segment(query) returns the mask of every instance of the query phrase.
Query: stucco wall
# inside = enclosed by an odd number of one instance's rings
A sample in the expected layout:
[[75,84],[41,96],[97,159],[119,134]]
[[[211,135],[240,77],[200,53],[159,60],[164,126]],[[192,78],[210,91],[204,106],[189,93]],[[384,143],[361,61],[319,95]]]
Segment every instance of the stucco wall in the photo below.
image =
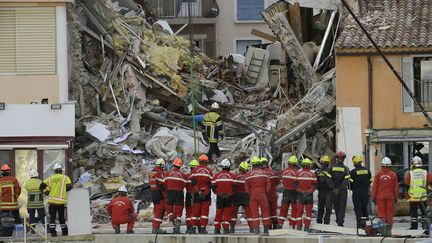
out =
[[27,104],[31,102],[38,102],[40,103],[43,98],[48,98],[50,103],[55,103],[59,101],[59,77],[56,75],[42,75],[38,76],[0,76],[0,102],[4,102],[8,104]]
[[[235,47],[236,39],[242,40],[261,39],[255,36],[250,34],[250,33],[253,28],[272,34],[266,23],[262,21],[241,22],[236,20],[236,14],[237,8],[236,4],[237,0],[220,0],[218,2],[220,9],[220,13],[218,17],[216,26],[217,46],[217,54],[223,56],[227,56],[231,53],[235,53]],[[265,8],[278,0],[265,0]]]

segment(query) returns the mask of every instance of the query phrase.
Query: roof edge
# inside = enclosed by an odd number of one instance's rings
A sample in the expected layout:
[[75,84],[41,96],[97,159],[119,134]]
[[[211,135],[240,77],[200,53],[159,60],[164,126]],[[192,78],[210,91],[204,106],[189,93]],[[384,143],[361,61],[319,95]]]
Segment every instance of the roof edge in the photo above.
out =
[[[387,48],[381,48],[384,54],[423,54],[427,53],[428,54],[432,54],[432,46],[430,47],[409,47]],[[336,49],[335,51],[337,56],[361,55],[377,55],[379,54],[375,48],[352,48],[348,49]]]

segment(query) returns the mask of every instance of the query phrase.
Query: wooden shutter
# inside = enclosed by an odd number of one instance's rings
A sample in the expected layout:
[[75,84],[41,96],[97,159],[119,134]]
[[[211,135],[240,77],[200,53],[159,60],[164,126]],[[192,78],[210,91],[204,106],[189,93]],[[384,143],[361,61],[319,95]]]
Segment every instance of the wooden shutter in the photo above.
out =
[[55,16],[55,7],[48,7],[46,8],[16,8],[16,47],[17,69],[18,74],[56,74],[56,39]]
[[0,9],[0,74],[16,74],[16,36],[15,9]]
[[[402,77],[404,81],[412,92],[414,92],[414,77],[413,58],[411,57],[403,57],[401,63],[401,69]],[[402,91],[402,99],[403,111],[406,112],[414,112],[414,103],[412,99],[402,86],[401,85]]]

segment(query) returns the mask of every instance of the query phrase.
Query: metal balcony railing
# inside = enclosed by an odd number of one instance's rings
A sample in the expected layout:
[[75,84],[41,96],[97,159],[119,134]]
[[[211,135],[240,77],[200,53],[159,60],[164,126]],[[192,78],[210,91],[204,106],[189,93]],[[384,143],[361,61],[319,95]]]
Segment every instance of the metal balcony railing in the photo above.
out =
[[[423,105],[426,111],[432,111],[432,80],[423,80],[419,82],[416,82],[416,93],[417,97],[422,105]],[[418,106],[416,110],[420,110],[418,108]]]
[[[219,10],[217,4],[215,0],[160,0],[149,0],[149,5],[157,15],[158,18],[163,19],[185,18],[189,18],[189,10],[192,17],[195,18],[212,18],[217,16]],[[191,5],[189,8],[189,3]]]

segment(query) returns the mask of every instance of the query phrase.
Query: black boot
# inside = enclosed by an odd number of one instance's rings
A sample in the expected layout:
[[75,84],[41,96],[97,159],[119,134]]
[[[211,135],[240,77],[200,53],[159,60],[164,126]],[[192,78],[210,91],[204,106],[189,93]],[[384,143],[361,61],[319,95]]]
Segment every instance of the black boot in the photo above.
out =
[[166,234],[167,232],[163,230],[162,230],[158,227],[154,227],[152,230],[152,234]]
[[273,230],[278,229],[279,229],[279,224],[278,223],[274,223],[272,228]]
[[249,226],[249,231],[250,233],[254,233],[255,232],[253,227]]
[[220,229],[215,229],[214,232],[215,235],[221,234],[221,233]]
[[282,225],[278,224],[277,223],[277,228],[275,229],[282,229]]
[[196,227],[192,227],[191,230],[190,234],[196,234]]
[[310,227],[309,226],[305,226],[304,229],[304,231],[309,233],[310,231]]
[[55,227],[54,229],[50,229],[51,237],[57,237],[57,233]]
[[302,226],[300,225],[301,226],[297,226],[297,230],[302,231]]
[[198,229],[198,233],[201,234],[208,234],[207,229],[206,231],[206,227],[201,227],[201,225]]
[[231,234],[235,233],[235,224],[231,224],[230,227],[229,233],[233,233]]
[[258,228],[254,228],[254,233],[256,234],[260,234],[260,231],[259,226]]
[[115,234],[120,234],[120,227],[118,226],[116,227],[114,227]]
[[63,236],[67,236],[68,234],[68,228],[66,227],[67,228],[62,228],[62,234]]
[[187,228],[185,232],[185,234],[191,234],[192,226],[187,226]]
[[230,230],[228,229],[223,229],[223,234],[230,234]]
[[172,223],[174,224],[173,233],[176,234],[181,234],[180,230],[180,226],[181,224],[180,220],[176,220]]
[[127,234],[134,234],[135,233],[134,230],[127,230]]
[[264,229],[263,234],[265,235],[269,235],[269,227],[265,226],[264,225]]

